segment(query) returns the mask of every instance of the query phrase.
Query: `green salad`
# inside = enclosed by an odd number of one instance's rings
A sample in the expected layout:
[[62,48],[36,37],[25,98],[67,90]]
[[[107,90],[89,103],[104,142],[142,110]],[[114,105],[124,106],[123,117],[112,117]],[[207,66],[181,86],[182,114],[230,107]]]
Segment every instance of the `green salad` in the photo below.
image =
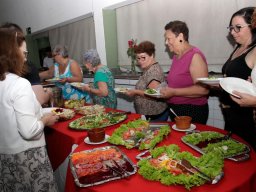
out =
[[199,147],[203,153],[207,153],[212,152],[220,153],[224,158],[226,158],[240,154],[244,152],[247,148],[248,147],[244,144],[230,138],[231,139],[223,139],[224,135],[220,133],[211,131],[203,131],[205,132],[193,133],[182,137],[182,140],[186,143]]
[[174,162],[178,162],[182,159],[186,159],[194,166],[200,169],[204,173],[213,179],[217,176],[221,174],[224,165],[224,161],[221,155],[213,153],[208,153],[203,155],[199,158],[195,157],[191,153],[187,152],[181,152],[177,145],[171,144],[173,145],[159,147],[155,148],[150,151],[152,157],[149,159],[143,159],[138,162],[139,169],[138,173],[148,180],[154,181],[158,181],[165,185],[184,185],[187,190],[194,186],[199,186],[205,183],[207,181],[199,177],[197,172],[193,174],[187,172],[179,168]]
[[145,92],[145,93],[150,94],[156,94],[158,92],[154,89],[148,88],[150,89],[146,89]]
[[155,145],[163,140],[165,136],[169,134],[171,130],[169,125],[164,125],[160,127],[158,128],[160,129],[150,129],[149,124],[149,122],[144,120],[139,119],[137,120],[128,122],[127,124],[123,124],[113,132],[113,134],[108,138],[108,142],[117,145],[123,145],[127,148],[129,149],[133,148],[137,146],[139,147],[139,150],[149,149],[155,147]]

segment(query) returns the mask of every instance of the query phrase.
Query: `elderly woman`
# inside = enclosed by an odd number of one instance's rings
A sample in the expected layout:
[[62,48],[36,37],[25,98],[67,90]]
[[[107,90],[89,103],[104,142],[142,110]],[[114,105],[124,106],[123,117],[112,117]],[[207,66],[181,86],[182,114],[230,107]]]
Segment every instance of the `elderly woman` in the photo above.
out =
[[152,42],[148,41],[144,41],[139,44],[135,49],[138,64],[144,73],[142,75],[139,79],[136,85],[134,90],[129,90],[125,93],[130,96],[135,96],[134,105],[135,103],[135,109],[137,113],[145,115],[146,119],[150,119],[152,121],[166,121],[168,118],[168,107],[165,101],[158,99],[151,98],[144,95],[145,90],[150,88],[155,89],[163,82],[165,82],[165,78],[162,69],[159,64],[155,60],[155,46]]
[[60,78],[60,82],[56,83],[56,86],[61,88],[62,90],[63,98],[66,99],[80,99],[85,98],[86,102],[90,102],[90,98],[88,93],[82,91],[77,89],[70,85],[70,83],[75,82],[82,82],[83,80],[83,76],[81,68],[78,63],[74,60],[69,58],[68,53],[68,51],[66,47],[61,45],[56,45],[53,50],[53,57],[55,61],[54,65],[49,68],[49,70],[42,72],[39,74],[41,79],[46,79],[56,77],[56,78]]
[[[160,92],[165,98],[169,98],[168,102],[170,107],[179,115],[187,115],[192,117],[192,121],[199,123],[206,124],[208,117],[209,110],[208,105],[208,100],[207,95],[209,91],[205,88],[197,84],[197,78],[208,77],[208,69],[205,56],[199,49],[189,44],[188,40],[189,36],[189,30],[185,22],[179,21],[170,21],[165,27],[165,32],[166,44],[171,52],[174,54],[172,64],[169,71],[167,78],[168,88],[163,88]],[[173,114],[171,114],[171,118],[174,118]]]
[[90,71],[94,73],[94,81],[93,88],[88,85],[83,86],[81,89],[88,92],[92,95],[94,105],[95,104],[99,104],[105,106],[105,107],[116,108],[117,104],[117,100],[116,95],[114,90],[115,82],[113,76],[111,72],[107,66],[102,64],[99,56],[96,50],[92,49],[90,49],[84,53],[84,64],[86,68]]

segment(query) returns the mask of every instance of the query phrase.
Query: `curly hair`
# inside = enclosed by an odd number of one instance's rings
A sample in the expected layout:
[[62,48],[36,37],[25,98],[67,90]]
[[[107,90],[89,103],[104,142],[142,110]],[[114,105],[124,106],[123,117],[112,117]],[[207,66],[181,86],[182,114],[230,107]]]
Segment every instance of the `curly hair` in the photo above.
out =
[[19,33],[9,29],[5,28],[0,28],[0,75],[0,79],[1,81],[5,80],[7,71],[8,72],[13,73],[19,76],[23,75],[24,73],[24,59],[21,52],[19,48],[19,42],[21,42],[24,37],[22,33]]
[[83,54],[84,62],[86,62],[91,63],[93,67],[95,67],[101,64],[101,60],[98,54],[97,50],[93,49],[91,49],[87,51]]
[[148,41],[144,41],[142,42],[137,46],[134,48],[135,53],[138,54],[142,53],[146,53],[150,56],[153,56],[151,55],[155,56],[155,46],[152,42]]

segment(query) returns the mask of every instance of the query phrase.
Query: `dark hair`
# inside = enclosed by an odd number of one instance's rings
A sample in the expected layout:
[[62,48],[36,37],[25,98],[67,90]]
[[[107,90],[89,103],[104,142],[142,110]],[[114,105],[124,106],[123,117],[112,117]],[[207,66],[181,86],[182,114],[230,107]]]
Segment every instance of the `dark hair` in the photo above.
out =
[[176,36],[176,37],[181,33],[183,33],[184,40],[187,41],[188,41],[189,37],[189,30],[185,22],[180,21],[176,20],[177,21],[172,21],[165,25],[165,30],[169,30],[173,32]]
[[252,17],[252,28],[256,28],[256,9],[255,7]]
[[22,39],[24,38],[23,34],[15,32],[13,30],[5,28],[0,28],[0,75],[0,79],[1,81],[5,79],[5,73],[8,72],[13,73],[19,76],[21,76],[24,72],[24,62],[21,51],[20,50],[18,44],[18,39]]
[[256,44],[256,28],[253,28],[252,25],[252,16],[254,12],[255,8],[256,7],[246,7],[244,8],[243,8],[239,10],[233,14],[230,20],[229,26],[231,26],[232,21],[234,17],[239,16],[243,17],[246,23],[251,25],[249,27],[251,30],[252,38],[252,42],[249,46]]
[[7,28],[13,30],[17,32],[23,33],[23,32],[22,28],[18,25],[14,23],[7,22],[3,24],[2,23],[1,28]]
[[155,46],[152,42],[148,41],[144,41],[142,42],[137,46],[134,48],[135,53],[137,54],[142,53],[146,53],[150,56],[153,56],[151,55],[155,56]]

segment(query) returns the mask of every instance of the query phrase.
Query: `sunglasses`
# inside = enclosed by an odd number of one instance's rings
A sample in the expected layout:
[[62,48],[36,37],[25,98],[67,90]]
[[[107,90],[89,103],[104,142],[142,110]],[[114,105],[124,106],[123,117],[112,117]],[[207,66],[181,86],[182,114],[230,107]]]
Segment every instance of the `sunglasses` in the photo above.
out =
[[250,26],[250,24],[247,24],[243,25],[238,25],[232,26],[232,25],[228,27],[227,28],[231,34],[232,30],[233,30],[237,33],[239,33],[240,32],[242,28],[249,26]]

